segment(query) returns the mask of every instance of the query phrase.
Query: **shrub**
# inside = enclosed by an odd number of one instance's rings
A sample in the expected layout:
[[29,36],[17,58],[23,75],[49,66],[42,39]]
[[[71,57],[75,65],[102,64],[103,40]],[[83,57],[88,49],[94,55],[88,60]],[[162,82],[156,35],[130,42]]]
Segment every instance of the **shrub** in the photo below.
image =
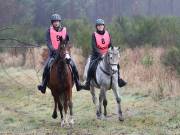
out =
[[150,55],[148,54],[144,56],[141,60],[141,65],[142,63],[145,67],[149,67],[153,65],[153,57]]
[[167,66],[168,66],[177,71],[178,74],[180,74],[180,47],[176,46],[175,46],[171,48],[167,51],[162,59],[162,62]]
[[91,36],[93,31],[93,27],[90,25],[86,19],[79,19],[75,20],[67,20],[65,23],[65,24],[68,28],[70,34],[69,34],[71,39],[70,40],[74,43],[76,47],[81,48],[83,52],[83,54],[86,58],[89,55],[91,47]]

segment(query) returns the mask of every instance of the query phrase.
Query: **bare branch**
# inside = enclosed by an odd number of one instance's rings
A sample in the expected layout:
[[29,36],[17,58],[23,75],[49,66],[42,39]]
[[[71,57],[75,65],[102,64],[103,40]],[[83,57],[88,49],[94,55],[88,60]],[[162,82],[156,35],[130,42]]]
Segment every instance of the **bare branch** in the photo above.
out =
[[[0,40],[8,40],[15,41],[19,43],[22,44],[17,46],[14,46],[14,47],[31,47],[31,48],[34,47],[39,47],[41,46],[37,44],[33,44],[25,42],[15,38],[0,38]],[[8,46],[1,46],[0,47],[8,47]],[[13,47],[13,46],[9,46],[10,47]],[[23,46],[25,45],[27,46]],[[22,45],[24,45],[22,46],[21,45]]]
[[5,28],[1,28],[0,31],[8,30],[11,29],[15,29],[12,27],[3,27]]
[[22,46],[16,45],[18,46],[0,46],[0,48],[39,48],[41,46]]

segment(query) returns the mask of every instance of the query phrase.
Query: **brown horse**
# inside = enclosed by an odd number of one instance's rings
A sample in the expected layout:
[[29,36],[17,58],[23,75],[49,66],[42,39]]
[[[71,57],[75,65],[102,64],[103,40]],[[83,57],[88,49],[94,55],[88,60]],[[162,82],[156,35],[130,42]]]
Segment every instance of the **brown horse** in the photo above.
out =
[[[57,51],[57,57],[51,68],[50,74],[50,78],[48,84],[48,88],[50,88],[52,95],[54,99],[54,110],[52,116],[55,120],[57,117],[57,105],[58,107],[60,112],[61,118],[61,125],[62,127],[72,125],[74,124],[73,116],[73,112],[72,93],[73,81],[73,77],[71,73],[71,69],[69,65],[67,64],[67,60],[65,57],[68,55],[70,55],[70,45],[65,42],[66,41],[61,41],[61,45],[59,45],[59,47]],[[70,117],[68,120],[67,113],[69,107],[70,113]],[[65,116],[63,115],[63,111],[64,109]]]

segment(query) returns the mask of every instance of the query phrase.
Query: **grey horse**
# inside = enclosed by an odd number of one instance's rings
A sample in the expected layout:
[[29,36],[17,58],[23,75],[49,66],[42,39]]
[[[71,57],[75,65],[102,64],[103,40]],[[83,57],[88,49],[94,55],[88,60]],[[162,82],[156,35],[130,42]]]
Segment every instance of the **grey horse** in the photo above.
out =
[[[118,84],[118,70],[117,66],[119,61],[120,56],[119,49],[118,47],[110,47],[107,53],[103,56],[103,60],[99,62],[98,66],[97,64],[96,74],[95,72],[96,80],[91,78],[90,87],[90,92],[92,96],[93,103],[95,104],[96,108],[96,112],[97,118],[99,118],[100,119],[102,115],[102,103],[104,107],[104,115],[106,118],[107,114],[107,109],[106,111],[107,104],[106,91],[112,89],[115,97],[116,99],[118,110],[118,118],[120,121],[124,121],[121,108],[121,100],[118,89],[119,89]],[[90,57],[89,57],[86,64],[83,78],[86,80],[90,61]],[[97,99],[95,89],[96,88],[100,89],[99,100],[99,104],[97,103]]]

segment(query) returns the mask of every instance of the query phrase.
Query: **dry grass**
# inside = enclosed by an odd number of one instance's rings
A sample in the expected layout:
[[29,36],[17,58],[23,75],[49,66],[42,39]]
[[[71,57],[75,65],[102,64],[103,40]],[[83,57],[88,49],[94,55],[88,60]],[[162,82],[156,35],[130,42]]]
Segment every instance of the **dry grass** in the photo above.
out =
[[[21,53],[20,50],[18,54],[18,50],[14,49],[14,50],[12,49],[9,51],[5,53],[0,53],[0,64],[1,64],[6,67],[20,67],[22,64],[25,59],[23,67],[24,68],[36,69],[37,71],[41,70],[48,56],[48,49],[46,47],[42,47],[40,48],[27,49],[24,59],[23,60],[23,56],[22,51]],[[83,72],[85,64],[85,59],[82,55],[82,50],[76,48],[72,48],[71,51],[72,55],[72,59],[74,60],[77,65],[78,71],[79,69],[80,76],[83,76]],[[14,53],[15,52],[17,53]]]
[[[178,78],[174,72],[167,68],[162,65],[161,60],[161,58],[165,51],[163,48],[137,48],[133,49],[127,49],[121,53],[120,65],[121,65],[121,77],[128,81],[128,86],[132,87],[133,88],[140,88],[148,94],[150,94],[157,100],[162,98],[165,97],[180,95],[179,88],[180,90],[180,78]],[[43,64],[47,58],[47,51],[46,47],[40,47],[42,48],[28,49],[26,54],[25,57],[24,68],[32,68],[37,70],[35,71],[38,71],[42,69]],[[21,65],[22,64],[23,56],[20,54],[13,55],[9,53],[2,53],[4,54],[0,54],[1,61],[0,62],[4,67],[17,67]],[[82,57],[82,50],[74,48],[72,50],[72,57],[74,60],[78,68],[80,76],[82,79],[85,63],[86,62],[84,57]]]
[[[157,101],[153,100],[151,96],[146,95],[141,92],[137,93],[137,91],[141,91],[141,88],[136,88],[128,87],[121,89],[122,103],[122,108],[125,118],[125,122],[119,122],[117,118],[116,109],[116,103],[112,91],[107,91],[108,107],[108,118],[103,120],[96,120],[95,108],[92,102],[90,93],[86,91],[76,92],[74,89],[73,92],[74,114],[75,122],[74,128],[70,129],[64,129],[60,127],[60,119],[54,120],[51,117],[53,109],[53,99],[51,95],[49,90],[47,90],[47,94],[43,95],[36,89],[37,84],[39,83],[35,71],[31,69],[13,68],[6,69],[0,69],[0,135],[15,135],[13,134],[21,135],[68,135],[66,134],[73,135],[156,135],[176,135],[180,134],[180,112],[180,97],[176,97],[168,99],[164,99]],[[9,76],[6,76],[8,72]]]
[[[142,88],[142,90],[147,92],[153,96],[156,96],[153,98],[157,99],[162,97],[173,96],[179,96],[180,94],[179,90],[180,88],[180,79],[176,76],[175,72],[172,71],[161,64],[161,58],[165,50],[162,48],[137,48],[133,50],[129,49],[128,49],[123,52],[122,51],[120,63],[121,67],[121,73],[123,78],[128,81],[128,85],[134,88]],[[145,59],[143,58],[148,58],[147,56],[151,57],[150,65],[148,65],[148,61],[145,63],[141,62]]]
[[[1,61],[0,74],[0,135],[12,135],[16,134],[29,135],[62,135],[66,134],[71,135],[180,135],[180,80],[177,78],[175,73],[168,69],[167,69],[161,64],[160,59],[165,50],[161,48],[137,48],[133,50],[129,49],[122,52],[120,61],[121,65],[121,73],[123,78],[128,81],[128,86],[122,89],[121,88],[122,104],[122,108],[125,118],[125,122],[122,123],[118,121],[115,109],[116,103],[112,91],[107,92],[108,104],[108,118],[104,120],[97,120],[95,114],[95,108],[92,102],[90,93],[86,91],[77,92],[73,90],[73,96],[75,119],[75,126],[71,129],[64,129],[60,128],[60,119],[54,120],[51,117],[53,106],[53,100],[49,90],[43,96],[36,88],[42,74],[35,71],[43,68],[41,64],[43,60],[41,56],[43,49],[38,50],[34,50],[36,56],[32,62],[32,51],[27,53],[27,60],[24,67],[18,67],[21,59],[19,54],[17,57],[9,54],[0,54]],[[74,49],[72,52],[73,57],[78,65],[78,69],[82,76],[85,59],[80,55],[82,50]],[[39,65],[34,67],[36,70],[32,69],[32,63]],[[150,57],[152,61],[146,61]],[[15,67],[7,67],[9,66],[17,66]]]
[[[151,94],[154,98],[156,100],[160,99],[164,97],[170,97],[180,95],[179,88],[180,90],[180,78],[177,77],[175,72],[174,72],[167,68],[162,65],[161,60],[161,58],[165,51],[163,48],[137,48],[133,49],[127,49],[121,53],[120,65],[121,65],[121,77],[128,81],[128,86],[132,87],[133,88],[140,88],[148,94]],[[47,52],[47,48],[45,47],[40,47],[42,48],[28,49],[26,54],[25,57],[24,68],[32,68],[38,71],[42,69],[43,64],[47,58],[48,53]],[[19,54],[13,55],[9,53],[2,53],[4,54],[0,54],[0,59],[1,59],[0,63],[5,67],[17,67],[21,65],[22,63],[23,58],[22,54]],[[82,50],[74,48],[72,48],[72,57],[74,60],[78,68],[80,76],[82,79],[85,63],[86,62],[84,57],[82,57]]]
[[3,65],[8,66],[12,66],[16,67],[20,65],[22,61],[22,55],[17,55],[17,56],[9,54],[10,53],[1,53],[0,56],[0,63],[3,63]]

